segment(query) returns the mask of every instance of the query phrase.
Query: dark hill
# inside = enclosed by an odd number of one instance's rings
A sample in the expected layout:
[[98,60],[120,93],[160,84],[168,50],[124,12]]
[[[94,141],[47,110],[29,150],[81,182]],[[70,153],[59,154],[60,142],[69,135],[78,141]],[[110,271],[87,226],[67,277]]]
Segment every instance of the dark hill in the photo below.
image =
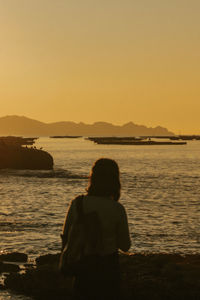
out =
[[95,136],[126,136],[149,135],[164,135],[168,136],[174,134],[165,128],[160,126],[153,128],[149,128],[143,125],[137,125],[131,122],[128,123],[121,126],[114,125],[110,123],[104,122],[96,122],[93,124],[77,123],[64,121],[62,122],[49,123],[45,123],[22,116],[6,116],[0,118],[0,135],[12,135],[35,136],[40,136],[63,135],[72,135]]

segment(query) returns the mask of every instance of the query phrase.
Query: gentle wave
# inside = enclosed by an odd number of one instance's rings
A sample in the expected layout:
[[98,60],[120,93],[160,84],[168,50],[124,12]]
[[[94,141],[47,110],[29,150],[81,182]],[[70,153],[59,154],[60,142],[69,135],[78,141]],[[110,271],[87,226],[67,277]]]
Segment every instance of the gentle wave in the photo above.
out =
[[51,223],[47,222],[43,223],[39,222],[34,222],[28,223],[20,222],[4,221],[6,222],[0,222],[1,232],[5,231],[8,232],[24,231],[28,231],[31,229],[38,229],[39,227],[40,231],[42,228],[57,228],[62,226],[62,223]]
[[144,251],[171,252],[176,251],[185,253],[194,252],[199,253],[199,225],[200,211],[199,206],[200,182],[200,162],[199,158],[200,144],[193,144],[186,148],[163,147],[163,148],[105,147],[89,144],[81,140],[73,141],[73,145],[47,139],[41,139],[41,146],[47,148],[55,159],[55,168],[51,171],[7,170],[0,170],[0,196],[1,200],[0,213],[0,237],[2,249],[24,251],[36,255],[42,252],[56,252],[60,247],[60,234],[69,202],[77,195],[85,192],[88,176],[92,163],[99,157],[110,157],[116,160],[120,165],[122,189],[120,202],[126,207],[129,222],[133,251]]
[[0,175],[5,176],[23,177],[27,177],[34,178],[34,177],[39,178],[58,178],[77,179],[87,179],[88,177],[87,175],[75,174],[67,170],[61,169],[57,169],[48,171],[40,170],[15,170],[5,169],[0,171]]

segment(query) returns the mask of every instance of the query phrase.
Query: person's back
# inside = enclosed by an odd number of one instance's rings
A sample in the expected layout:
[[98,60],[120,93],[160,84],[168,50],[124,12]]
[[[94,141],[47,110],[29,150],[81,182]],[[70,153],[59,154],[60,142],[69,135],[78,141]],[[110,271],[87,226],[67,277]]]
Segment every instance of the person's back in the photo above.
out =
[[100,220],[102,228],[102,241],[103,247],[101,250],[101,255],[106,255],[115,252],[119,249],[123,251],[127,251],[130,247],[130,242],[128,228],[127,219],[124,207],[118,202],[108,197],[104,197],[90,196],[86,195],[83,200],[83,212],[88,213],[94,211],[98,213]]
[[[78,299],[119,299],[120,275],[118,257],[118,250],[127,251],[130,247],[130,241],[128,225],[126,213],[123,205],[118,202],[120,195],[120,188],[119,171],[118,166],[115,161],[103,158],[96,161],[92,169],[89,186],[87,190],[87,194],[83,198],[83,213],[97,212],[101,226],[101,236],[102,242],[99,250],[99,254],[93,263],[89,262],[83,273],[76,276],[75,285],[75,289]],[[65,221],[63,233],[66,237],[66,244],[67,242],[67,236],[69,228],[77,217],[76,203],[76,199],[74,199],[71,204]]]

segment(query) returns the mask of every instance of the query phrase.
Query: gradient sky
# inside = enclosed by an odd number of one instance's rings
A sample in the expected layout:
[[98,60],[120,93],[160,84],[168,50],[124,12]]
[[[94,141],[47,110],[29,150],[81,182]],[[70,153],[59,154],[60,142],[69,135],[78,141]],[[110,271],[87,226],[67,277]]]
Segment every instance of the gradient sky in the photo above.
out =
[[22,115],[46,122],[51,122],[64,120],[69,121],[92,123],[96,121],[104,121],[121,124],[131,121],[153,127],[159,125],[165,126],[176,133],[193,133],[200,134],[200,19],[200,0],[194,0],[98,0],[0,0],[0,116],[11,115]]

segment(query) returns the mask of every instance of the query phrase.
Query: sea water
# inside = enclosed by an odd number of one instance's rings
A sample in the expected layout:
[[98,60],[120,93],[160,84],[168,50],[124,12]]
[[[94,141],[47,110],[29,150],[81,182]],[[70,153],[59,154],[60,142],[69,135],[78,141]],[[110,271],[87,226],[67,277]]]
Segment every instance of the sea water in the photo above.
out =
[[[126,207],[132,244],[131,251],[139,253],[143,252],[188,253],[200,253],[200,141],[190,141],[185,145],[156,145],[152,146],[98,145],[84,138],[70,139],[56,139],[43,137],[37,140],[35,146],[49,152],[54,158],[54,171],[0,170],[0,251],[18,251],[27,253],[32,260],[39,255],[50,253],[57,253],[60,249],[60,235],[67,208],[71,200],[76,196],[85,192],[91,167],[95,160],[101,157],[111,158],[116,160],[120,168],[122,188],[120,201]],[[0,299],[20,299],[5,293],[0,295]]]

